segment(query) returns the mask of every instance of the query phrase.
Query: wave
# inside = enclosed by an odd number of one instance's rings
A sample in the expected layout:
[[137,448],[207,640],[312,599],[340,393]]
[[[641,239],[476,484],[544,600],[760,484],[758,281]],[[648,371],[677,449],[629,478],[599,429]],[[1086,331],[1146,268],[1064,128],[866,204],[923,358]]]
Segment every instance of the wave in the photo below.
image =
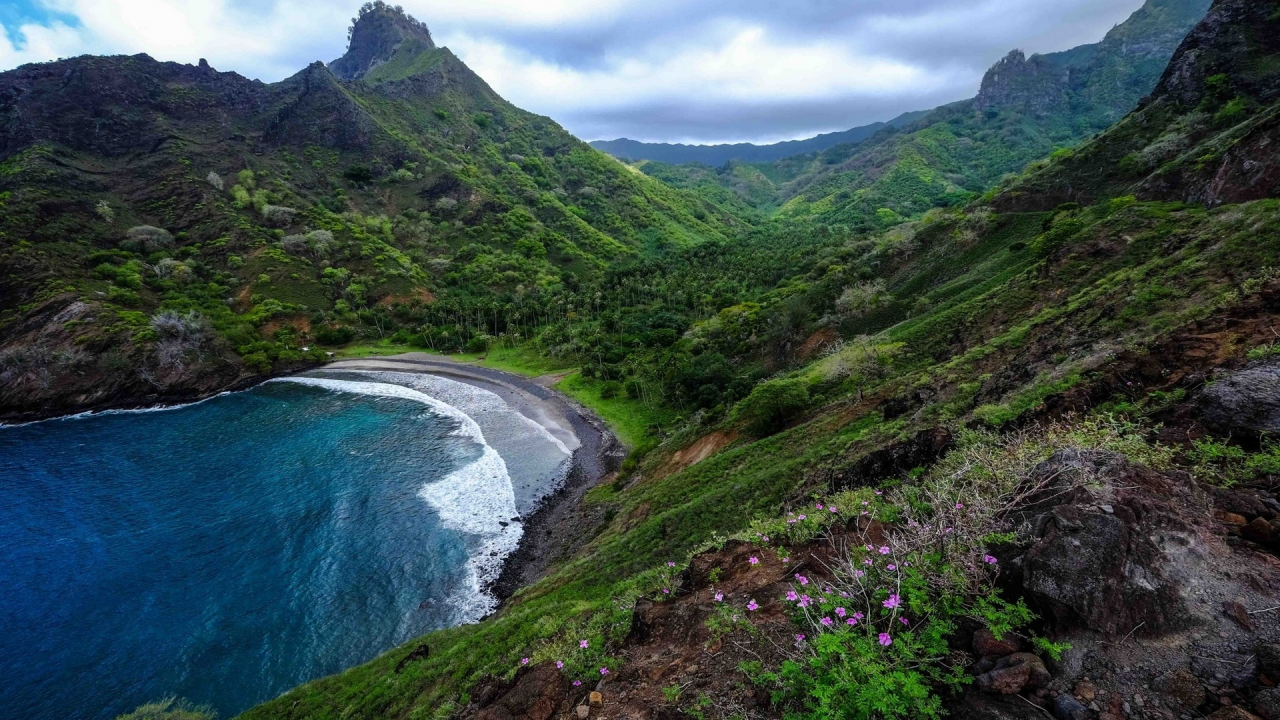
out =
[[157,405],[138,408],[129,408],[98,410],[90,410],[72,414],[18,423],[12,423],[0,422],[0,429],[21,427],[48,422],[78,420],[107,415],[152,413],[178,410],[202,404],[212,400],[233,394],[239,391],[223,391],[211,396],[190,402],[166,405]]
[[418,494],[436,511],[444,526],[464,534],[467,538],[469,582],[474,598],[462,607],[462,622],[476,622],[497,608],[497,600],[484,590],[501,572],[503,561],[518,545],[523,532],[519,519],[513,486],[504,460],[486,441],[479,425],[467,414],[448,404],[417,390],[395,384],[303,376],[271,379],[267,382],[291,382],[339,392],[412,400],[426,405],[435,413],[452,420],[456,425],[455,435],[469,439],[481,447],[480,457],[447,475],[443,479],[425,484]]

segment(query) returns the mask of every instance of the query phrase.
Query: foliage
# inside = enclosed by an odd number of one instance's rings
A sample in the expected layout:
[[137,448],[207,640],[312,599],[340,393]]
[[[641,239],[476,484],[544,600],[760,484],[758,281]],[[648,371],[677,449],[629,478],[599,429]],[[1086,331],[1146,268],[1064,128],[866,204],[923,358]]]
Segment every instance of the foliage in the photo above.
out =
[[216,714],[211,708],[194,706],[186,701],[171,697],[143,705],[132,712],[116,716],[116,720],[216,720]]

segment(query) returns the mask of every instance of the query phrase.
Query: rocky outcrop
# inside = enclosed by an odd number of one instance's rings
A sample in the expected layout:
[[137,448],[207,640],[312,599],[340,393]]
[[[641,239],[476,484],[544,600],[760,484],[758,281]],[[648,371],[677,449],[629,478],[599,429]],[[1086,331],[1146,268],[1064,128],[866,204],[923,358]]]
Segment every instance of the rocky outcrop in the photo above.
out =
[[1048,114],[1066,102],[1066,90],[1069,73],[1039,54],[1029,58],[1020,50],[1014,50],[988,70],[983,79],[980,91],[975,101],[977,109],[981,110],[1014,108],[1031,114],[1041,115]]
[[1251,435],[1280,432],[1280,361],[1267,361],[1237,372],[1229,373],[1208,385],[1200,395],[1200,407],[1205,424],[1218,432],[1228,435]]
[[398,7],[392,7],[379,0],[364,6],[350,28],[348,49],[345,54],[328,65],[329,70],[338,78],[349,81],[360,79],[372,69],[385,62],[406,42],[412,42],[420,49],[434,49],[435,45],[426,25],[407,15]]
[[1259,60],[1280,53],[1280,0],[1217,0],[1204,18],[1190,33],[1178,48],[1152,94],[1153,98],[1173,101],[1188,107],[1198,105],[1211,93],[1220,91],[1207,82],[1210,77],[1223,74],[1230,79],[1230,90],[1266,102],[1280,97],[1280,78],[1274,73],[1260,72]]

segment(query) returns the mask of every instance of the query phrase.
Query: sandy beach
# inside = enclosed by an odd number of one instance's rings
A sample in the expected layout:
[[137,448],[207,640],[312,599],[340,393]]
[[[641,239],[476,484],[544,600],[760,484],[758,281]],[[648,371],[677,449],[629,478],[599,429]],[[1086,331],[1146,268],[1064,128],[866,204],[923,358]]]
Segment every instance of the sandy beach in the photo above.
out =
[[408,353],[394,356],[339,360],[323,366],[328,370],[374,370],[434,374],[494,392],[516,410],[538,424],[574,450],[571,468],[564,484],[558,491],[546,497],[535,512],[524,520],[524,532],[518,547],[505,561],[502,572],[489,590],[502,601],[521,587],[538,579],[555,560],[572,554],[576,509],[586,492],[615,470],[625,455],[624,449],[602,420],[585,408],[562,394],[547,387],[554,378],[530,378],[424,353]]

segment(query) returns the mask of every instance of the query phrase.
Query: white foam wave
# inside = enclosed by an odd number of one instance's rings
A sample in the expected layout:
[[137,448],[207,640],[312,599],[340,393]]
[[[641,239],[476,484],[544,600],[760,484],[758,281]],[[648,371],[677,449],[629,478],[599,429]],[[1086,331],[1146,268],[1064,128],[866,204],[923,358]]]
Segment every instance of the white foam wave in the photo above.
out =
[[480,427],[471,417],[452,406],[417,390],[395,384],[300,376],[274,379],[268,382],[289,382],[323,388],[331,391],[410,400],[424,404],[437,414],[448,418],[457,424],[456,434],[471,440],[481,447],[481,455],[469,464],[452,472],[442,479],[425,484],[418,494],[437,512],[444,526],[467,535],[469,578],[475,600],[464,607],[464,622],[478,621],[496,607],[497,601],[482,590],[500,574],[503,560],[517,547],[523,531],[519,522],[510,522],[518,516],[513,486],[504,461],[497,451],[486,442]]
[[158,405],[139,408],[110,409],[106,410],[93,410],[38,420],[16,423],[10,423],[0,422],[0,429],[22,427],[47,422],[78,420],[107,415],[152,413],[178,410],[202,404],[211,400],[233,394],[233,391],[225,391],[192,402],[167,405]]

